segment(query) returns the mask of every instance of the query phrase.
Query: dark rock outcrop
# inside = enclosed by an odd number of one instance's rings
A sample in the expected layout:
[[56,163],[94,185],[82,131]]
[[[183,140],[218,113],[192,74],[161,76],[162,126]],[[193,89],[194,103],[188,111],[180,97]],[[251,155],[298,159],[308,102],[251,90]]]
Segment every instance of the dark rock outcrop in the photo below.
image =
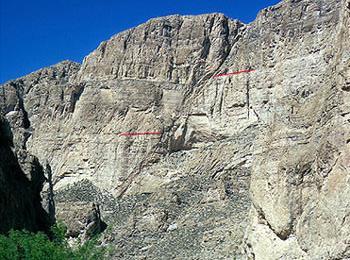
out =
[[32,158],[32,163],[29,172],[31,179],[27,177],[21,168],[14,151],[11,131],[8,123],[3,116],[0,116],[0,221],[0,233],[5,233],[12,229],[25,229],[29,231],[48,231],[49,227],[48,217],[41,205],[41,199],[40,194],[44,180],[43,170],[37,159]]

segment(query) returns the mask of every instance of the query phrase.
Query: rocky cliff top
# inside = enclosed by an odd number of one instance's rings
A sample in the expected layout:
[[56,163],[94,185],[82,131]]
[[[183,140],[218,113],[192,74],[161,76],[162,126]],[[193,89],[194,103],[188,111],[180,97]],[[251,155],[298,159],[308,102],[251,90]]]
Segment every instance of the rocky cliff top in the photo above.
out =
[[80,73],[80,79],[85,80],[97,78],[101,79],[130,78],[145,79],[155,81],[164,81],[183,84],[196,82],[205,72],[208,67],[219,67],[227,55],[231,46],[234,42],[238,29],[244,25],[236,20],[232,20],[221,14],[207,14],[209,15],[189,16],[184,16],[176,15],[153,19],[135,28],[119,33],[107,41],[101,43],[97,49],[85,58]]

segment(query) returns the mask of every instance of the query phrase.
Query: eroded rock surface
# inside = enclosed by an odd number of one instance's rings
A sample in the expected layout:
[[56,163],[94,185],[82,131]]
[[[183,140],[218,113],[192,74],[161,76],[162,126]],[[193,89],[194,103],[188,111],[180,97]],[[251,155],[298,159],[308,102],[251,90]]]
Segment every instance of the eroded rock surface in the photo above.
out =
[[40,194],[44,180],[44,176],[43,171],[37,159],[33,159],[32,164],[27,168],[28,172],[27,176],[20,167],[18,159],[13,150],[13,136],[9,124],[1,114],[0,116],[0,202],[0,233],[6,233],[12,229],[25,229],[29,231],[39,231],[48,232],[49,226],[49,220],[47,215],[41,205],[41,199]]
[[[52,168],[58,213],[74,223],[74,216],[93,201],[100,204],[108,226],[103,240],[116,246],[116,257],[128,259],[227,259],[232,257],[258,259],[339,259],[350,257],[349,224],[350,204],[349,183],[350,125],[349,0],[307,1],[286,0],[275,6],[262,10],[255,21],[247,25],[219,14],[192,16],[171,16],[153,19],[142,25],[113,36],[85,58],[83,64],[64,62],[2,85],[4,97],[1,103],[15,133],[18,150],[29,151],[43,162],[47,160]],[[212,76],[240,70],[255,71],[224,77]],[[161,132],[153,135],[120,135],[128,132]]]

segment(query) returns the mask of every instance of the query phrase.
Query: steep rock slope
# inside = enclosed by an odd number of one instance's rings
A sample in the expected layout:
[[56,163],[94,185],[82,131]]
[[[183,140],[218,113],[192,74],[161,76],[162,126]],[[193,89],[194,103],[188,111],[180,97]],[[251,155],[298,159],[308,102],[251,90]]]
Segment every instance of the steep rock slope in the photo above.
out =
[[[349,255],[349,157],[349,1],[333,0],[328,1],[286,0],[275,6],[262,10],[254,22],[246,25],[219,14],[195,16],[172,16],[154,19],[133,29],[121,33],[102,43],[96,50],[86,57],[81,67],[73,63],[65,62],[3,85],[7,118],[18,116],[26,120],[12,120],[12,126],[19,137],[24,135],[25,147],[42,161],[48,160],[53,170],[59,216],[69,219],[93,200],[100,202],[111,227],[104,240],[117,245],[116,256],[133,259],[148,256],[152,258],[179,258],[224,259],[232,256],[262,259],[305,259],[326,258],[341,259]],[[256,71],[228,77],[212,77],[217,74],[248,69]],[[119,134],[127,132],[160,132],[160,135],[127,136]]]
[[0,202],[0,233],[5,233],[12,229],[25,229],[31,231],[48,231],[49,225],[49,220],[47,215],[41,205],[41,201],[40,194],[44,180],[43,170],[37,160],[33,159],[34,163],[32,163],[29,171],[29,176],[25,175],[20,166],[13,150],[12,134],[8,122],[0,115]]
[[[211,70],[197,69],[205,66],[205,59],[210,60],[210,65],[219,66],[228,54],[230,47],[238,38],[238,29],[243,25],[237,21],[232,21],[220,14],[209,15],[184,17],[172,16],[153,20],[133,30],[135,34],[153,31],[153,38],[161,40],[162,51],[170,53],[171,59],[176,61],[173,75],[181,74],[181,80],[157,73],[143,76],[136,69],[132,78],[126,75],[114,76],[101,65],[93,65],[95,60],[101,60],[102,49],[115,48],[116,55],[122,50],[126,58],[140,47],[129,44],[137,39],[130,38],[126,48],[107,43],[103,44],[93,53],[87,57],[78,74],[78,80],[74,72],[77,65],[65,62],[32,74],[22,79],[5,84],[5,94],[23,87],[24,107],[31,120],[31,135],[26,144],[29,150],[43,161],[48,160],[53,171],[56,191],[57,216],[71,220],[93,200],[99,201],[112,227],[113,241],[118,247],[117,252],[127,258],[147,254],[156,256],[204,257],[232,254],[241,242],[245,223],[244,219],[249,207],[247,195],[249,175],[245,167],[240,171],[238,155],[233,167],[224,171],[220,162],[226,159],[221,157],[220,148],[232,149],[229,142],[214,144],[217,133],[208,133],[210,147],[197,141],[198,149],[192,149],[191,140],[185,145],[174,137],[173,123],[183,112],[182,102],[198,84],[198,77],[207,78],[214,74]],[[117,135],[119,132],[161,131],[163,135],[130,137]],[[170,36],[163,38],[163,28],[165,23],[175,28]],[[209,164],[195,165],[193,160],[212,160]],[[154,68],[164,66],[167,62],[155,60]],[[253,140],[254,131],[246,131],[245,135]],[[50,112],[45,114],[40,112],[45,104]],[[227,154],[225,165],[230,162],[231,155]],[[109,66],[128,66],[117,63]],[[145,52],[150,48],[141,44]],[[120,41],[120,36],[112,37],[111,42],[116,38]],[[233,194],[234,188],[241,193]],[[117,201],[108,192],[118,197]],[[185,41],[190,50],[184,48]],[[89,72],[91,66],[96,73]],[[23,81],[27,83],[23,85],[16,83]],[[55,100],[63,100],[56,105]],[[92,183],[83,180],[88,178]],[[200,217],[202,224],[197,223]]]
[[[251,183],[252,212],[251,217],[251,225],[247,232],[247,251],[257,258],[320,259],[341,259],[349,257],[349,209],[350,188],[349,177],[349,128],[349,95],[348,88],[350,76],[349,45],[349,3],[344,1],[326,1],[312,2],[300,1],[298,5],[291,5],[291,9],[282,9],[283,5],[275,6],[283,12],[294,12],[298,14],[300,9],[313,15],[307,20],[302,17],[299,21],[300,29],[293,32],[297,36],[293,45],[288,48],[283,48],[283,63],[273,67],[272,74],[283,73],[276,83],[272,82],[274,93],[269,96],[269,102],[272,102],[273,118],[264,117],[268,123],[254,146],[254,158]],[[272,24],[277,12],[269,15],[268,11],[260,21],[266,20]],[[277,37],[284,32],[283,27],[276,26],[276,33],[269,36]],[[265,109],[259,109],[257,113],[261,115],[269,115]],[[272,55],[283,43],[270,49]],[[303,32],[298,38],[299,30]],[[266,44],[268,40],[263,38]]]

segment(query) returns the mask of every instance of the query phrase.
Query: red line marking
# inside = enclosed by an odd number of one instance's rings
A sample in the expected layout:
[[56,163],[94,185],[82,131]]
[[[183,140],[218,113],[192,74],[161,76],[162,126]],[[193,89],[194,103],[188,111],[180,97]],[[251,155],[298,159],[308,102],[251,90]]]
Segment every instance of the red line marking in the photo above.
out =
[[124,133],[120,133],[119,136],[132,136],[147,135],[161,135],[161,132],[126,132]]
[[213,78],[221,77],[225,76],[238,75],[236,74],[246,73],[253,72],[256,70],[243,70],[239,71],[228,73],[214,75]]

